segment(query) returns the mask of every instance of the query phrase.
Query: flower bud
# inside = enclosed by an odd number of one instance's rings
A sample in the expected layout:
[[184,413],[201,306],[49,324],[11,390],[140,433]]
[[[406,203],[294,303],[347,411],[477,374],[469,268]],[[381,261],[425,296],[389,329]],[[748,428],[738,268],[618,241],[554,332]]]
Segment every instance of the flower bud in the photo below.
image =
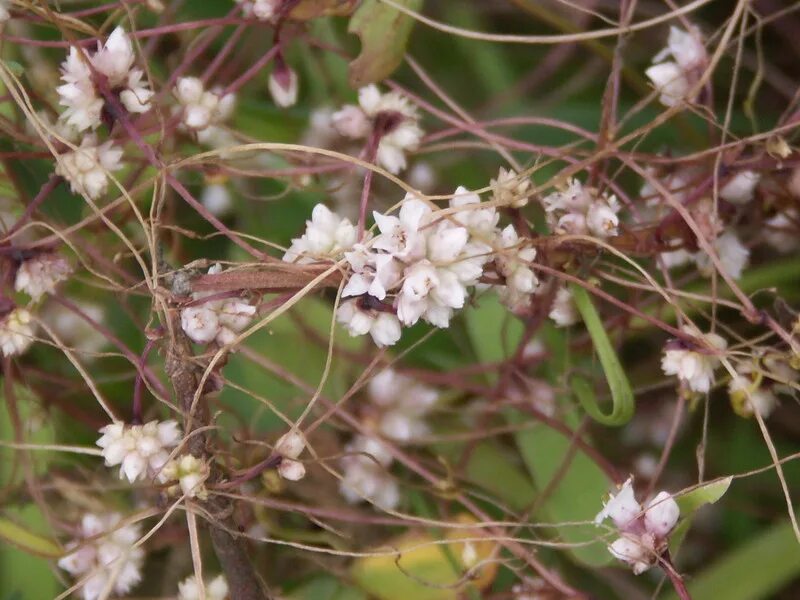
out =
[[281,462],[278,468],[278,471],[281,477],[290,481],[297,481],[301,479],[305,476],[306,471],[305,467],[301,462],[284,458]]
[[268,87],[271,94],[276,105],[283,107],[287,107],[292,106],[296,103],[298,94],[298,78],[296,72],[280,61],[270,75],[268,83]]
[[676,502],[669,493],[662,491],[654,498],[649,502],[645,514],[645,526],[648,532],[652,533],[655,537],[664,538],[669,534],[675,526],[680,515],[680,510]]
[[304,436],[300,432],[295,429],[292,429],[278,440],[275,447],[276,452],[285,457],[293,459],[298,457],[303,451],[306,444]]

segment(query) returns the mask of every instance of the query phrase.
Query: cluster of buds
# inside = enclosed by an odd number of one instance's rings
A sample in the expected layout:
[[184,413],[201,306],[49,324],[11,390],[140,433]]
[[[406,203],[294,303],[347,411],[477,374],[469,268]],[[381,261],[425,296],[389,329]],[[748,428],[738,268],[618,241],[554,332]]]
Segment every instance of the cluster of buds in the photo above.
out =
[[611,497],[605,504],[603,510],[595,517],[595,524],[601,524],[607,517],[612,520],[620,535],[608,548],[614,557],[628,564],[637,575],[647,571],[659,558],[667,548],[668,539],[680,516],[680,509],[671,495],[664,491],[660,492],[643,507],[636,501],[633,486],[633,479],[629,478],[616,495]]
[[[192,341],[199,344],[207,344],[213,342],[223,346],[233,343],[239,334],[248,326],[256,312],[256,307],[239,299],[210,299],[211,293],[198,293],[193,293],[193,299],[196,304],[181,310],[181,325],[183,330]],[[209,269],[208,274],[216,274],[222,271],[221,265],[217,264]]]
[[303,478],[306,474],[306,470],[304,464],[297,460],[304,450],[306,446],[306,441],[304,436],[296,429],[292,429],[281,437],[277,442],[275,446],[275,451],[281,458],[278,468],[279,475],[284,479],[291,481],[297,481]]
[[622,208],[614,195],[599,195],[594,189],[586,187],[578,180],[572,178],[564,189],[552,193],[542,199],[549,225],[554,232],[561,234],[594,236],[601,239],[617,235],[619,222],[618,212]]

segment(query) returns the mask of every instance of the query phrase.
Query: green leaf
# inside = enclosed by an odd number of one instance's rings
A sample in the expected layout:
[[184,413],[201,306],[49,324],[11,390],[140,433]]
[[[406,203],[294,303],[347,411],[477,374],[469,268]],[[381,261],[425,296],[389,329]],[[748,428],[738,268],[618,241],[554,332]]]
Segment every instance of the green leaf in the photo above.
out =
[[53,558],[60,557],[63,553],[60,547],[54,542],[48,539],[33,533],[11,521],[0,517],[0,538],[13,545],[27,552],[40,556]]
[[[763,600],[775,597],[775,593],[800,574],[800,549],[790,523],[786,521],[775,526],[725,555],[696,577],[688,581],[688,588],[693,600]],[[669,594],[666,600],[677,600],[676,594]]]
[[[525,429],[515,433],[514,438],[524,462],[538,490],[548,489],[555,476],[560,476],[558,484],[548,491],[548,496],[537,515],[553,523],[562,523],[591,520],[597,512],[602,497],[611,483],[602,470],[582,451],[571,452],[571,440],[561,433],[543,425],[532,429]],[[495,295],[486,294],[480,300],[479,305],[466,310],[466,321],[475,354],[484,362],[501,362],[513,352],[522,338],[524,327],[499,301]],[[603,543],[593,541],[598,537],[597,528],[591,524],[574,526],[570,525],[555,526],[560,541],[578,545],[567,550],[579,561],[591,565],[602,565],[610,562],[610,556]],[[555,358],[549,361],[551,380],[555,381],[563,369],[565,346],[562,339],[565,333],[561,330],[552,332],[552,337],[545,342]],[[485,474],[487,480],[483,485],[489,485],[490,480],[503,482],[496,469],[504,463],[487,459],[478,473]],[[504,413],[509,422],[516,425],[530,423],[530,417],[513,409]],[[572,455],[568,467],[562,472],[562,460]],[[526,502],[531,505],[534,497],[532,492]],[[511,498],[506,498],[512,508]],[[577,423],[567,423],[574,427]]]
[[[407,15],[379,0],[364,0],[351,18],[348,28],[349,32],[358,35],[361,41],[361,51],[357,58],[352,61],[349,68],[349,77],[351,85],[356,88],[385,79],[401,64],[407,43],[414,21]],[[422,7],[423,0],[396,0],[399,4],[416,11]]]
[[681,511],[681,515],[688,516],[704,505],[716,503],[728,490],[733,478],[730,476],[709,482],[684,494],[674,497]]
[[[602,470],[582,451],[575,451],[566,469],[562,472],[562,462],[571,455],[571,440],[555,430],[543,426],[534,430],[521,431],[515,434],[515,439],[527,467],[538,489],[543,490],[548,488],[555,477],[560,476],[558,484],[549,490],[549,494],[540,511],[551,522],[555,524],[561,542],[577,545],[567,549],[580,562],[593,566],[603,565],[610,562],[610,556],[603,542],[598,541],[598,528],[590,522],[598,511],[602,497],[611,483]],[[509,419],[512,423],[521,421],[524,417],[519,413],[508,411]],[[571,523],[578,521],[589,521],[580,525],[557,525],[561,523]]]
[[612,409],[610,413],[604,413],[598,404],[592,386],[580,377],[574,378],[572,384],[573,390],[579,401],[590,417],[605,425],[618,426],[625,424],[632,418],[634,411],[634,395],[627,377],[588,293],[583,287],[574,284],[570,287],[575,305],[582,318],[591,337],[609,386],[612,398]]

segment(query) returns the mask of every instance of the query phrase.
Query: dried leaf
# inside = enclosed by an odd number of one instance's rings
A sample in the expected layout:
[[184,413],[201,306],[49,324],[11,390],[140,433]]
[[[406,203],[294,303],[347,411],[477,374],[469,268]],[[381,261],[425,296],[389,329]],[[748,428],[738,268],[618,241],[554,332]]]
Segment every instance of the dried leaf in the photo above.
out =
[[[357,58],[352,61],[349,67],[349,77],[351,85],[356,88],[383,80],[397,68],[402,61],[413,24],[412,18],[380,0],[364,0],[350,19],[348,31],[358,36],[361,41],[361,51]],[[422,6],[423,0],[397,0],[397,3],[417,12]]]

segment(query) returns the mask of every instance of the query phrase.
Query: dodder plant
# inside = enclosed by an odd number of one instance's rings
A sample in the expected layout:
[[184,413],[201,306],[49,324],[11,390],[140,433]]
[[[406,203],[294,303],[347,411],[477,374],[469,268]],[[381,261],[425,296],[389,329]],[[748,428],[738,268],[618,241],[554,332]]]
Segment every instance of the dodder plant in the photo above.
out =
[[799,113],[796,61],[775,49],[796,45],[797,11],[773,2],[593,2],[425,3],[420,0],[228,0],[199,3],[121,0],[101,4],[0,1],[2,168],[0,347],[3,379],[0,597],[167,598],[420,598],[769,597],[782,588],[793,598],[800,536],[794,509],[799,343],[796,311],[800,169],[795,143]]

